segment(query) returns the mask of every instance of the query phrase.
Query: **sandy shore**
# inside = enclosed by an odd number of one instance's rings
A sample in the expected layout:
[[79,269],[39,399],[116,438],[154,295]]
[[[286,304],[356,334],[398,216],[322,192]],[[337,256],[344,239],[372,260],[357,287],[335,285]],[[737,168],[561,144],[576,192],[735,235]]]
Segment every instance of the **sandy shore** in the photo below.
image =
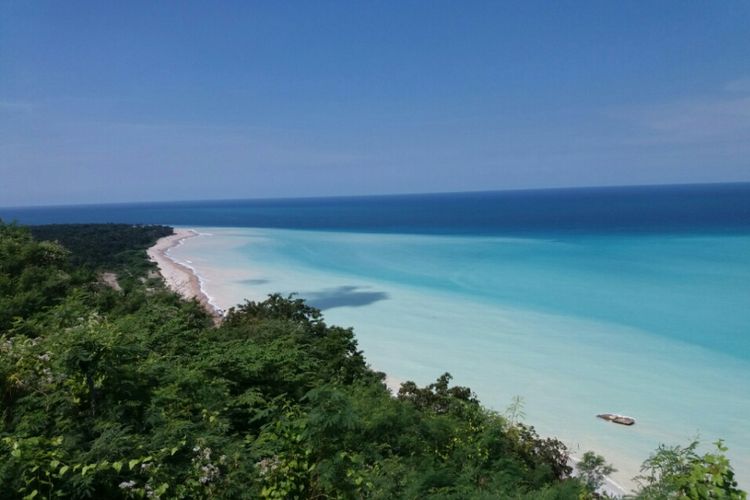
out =
[[189,300],[194,299],[198,300],[215,319],[218,324],[223,313],[210,303],[209,299],[201,289],[200,280],[192,270],[186,266],[177,262],[168,256],[168,250],[180,244],[187,239],[198,236],[196,231],[184,229],[175,229],[173,235],[159,239],[155,245],[149,248],[147,252],[150,259],[157,264],[160,273],[169,288]]

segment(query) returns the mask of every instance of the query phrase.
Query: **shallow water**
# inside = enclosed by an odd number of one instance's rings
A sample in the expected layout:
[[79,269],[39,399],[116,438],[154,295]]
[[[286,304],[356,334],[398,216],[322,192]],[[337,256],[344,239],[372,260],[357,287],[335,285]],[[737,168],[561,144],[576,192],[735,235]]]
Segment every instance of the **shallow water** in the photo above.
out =
[[[205,290],[223,309],[247,299],[258,300],[273,292],[297,293],[322,309],[328,322],[352,327],[371,365],[397,379],[427,384],[447,370],[458,384],[470,386],[486,405],[502,411],[516,394],[524,398],[526,419],[544,434],[558,436],[577,454],[591,448],[605,455],[620,470],[613,477],[627,486],[641,463],[660,443],[685,444],[698,435],[706,444],[722,437],[730,447],[730,456],[743,486],[750,485],[750,438],[745,419],[750,407],[750,236],[713,234],[670,235],[636,234],[534,236],[521,238],[488,236],[383,234],[272,229],[208,228],[171,251],[172,258],[189,263],[201,276]],[[638,419],[634,427],[624,427],[600,421],[594,415],[604,412],[625,413]]]

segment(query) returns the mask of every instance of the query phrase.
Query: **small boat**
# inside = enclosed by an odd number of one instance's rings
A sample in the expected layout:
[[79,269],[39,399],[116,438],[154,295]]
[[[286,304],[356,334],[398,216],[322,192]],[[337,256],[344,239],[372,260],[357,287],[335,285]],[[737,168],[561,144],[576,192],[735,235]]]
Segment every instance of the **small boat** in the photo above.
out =
[[600,414],[596,416],[599,418],[611,422],[619,424],[624,425],[630,426],[635,424],[635,419],[631,417],[622,415],[615,414],[611,414],[607,413],[608,414]]

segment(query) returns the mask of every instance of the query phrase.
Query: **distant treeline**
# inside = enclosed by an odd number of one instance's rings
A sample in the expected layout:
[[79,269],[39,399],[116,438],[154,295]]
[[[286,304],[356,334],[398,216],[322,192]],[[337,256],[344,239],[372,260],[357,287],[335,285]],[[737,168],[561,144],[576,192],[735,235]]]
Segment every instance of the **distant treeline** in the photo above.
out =
[[112,269],[142,262],[143,251],[152,245],[159,238],[173,234],[173,229],[167,226],[159,225],[99,224],[53,224],[28,227],[36,240],[56,241],[71,252],[70,263],[75,266],[86,266],[92,268],[108,267]]
[[[0,224],[0,499],[31,498],[305,498],[586,499],[602,497],[595,491],[610,468],[601,456],[586,454],[581,477],[572,477],[567,449],[559,440],[539,436],[532,427],[517,420],[522,413],[517,403],[506,416],[483,408],[469,388],[452,386],[447,373],[425,388],[408,381],[394,398],[383,383],[383,375],[370,370],[351,330],[326,324],[319,311],[296,298],[273,295],[262,303],[249,302],[231,310],[218,328],[197,302],[182,300],[153,275],[144,249],[173,230],[163,226],[92,225],[20,227]],[[722,450],[702,455],[694,445],[659,449],[644,465],[638,498],[746,498],[734,482],[732,469]],[[121,290],[97,278],[104,270],[118,273]]]

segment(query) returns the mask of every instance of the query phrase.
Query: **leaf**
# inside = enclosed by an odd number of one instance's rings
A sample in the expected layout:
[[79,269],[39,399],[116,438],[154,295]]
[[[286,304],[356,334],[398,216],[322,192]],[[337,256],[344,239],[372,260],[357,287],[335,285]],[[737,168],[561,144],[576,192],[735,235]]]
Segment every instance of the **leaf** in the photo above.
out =
[[60,465],[60,462],[57,460],[52,460],[50,463],[50,467],[53,471],[54,470]]
[[131,470],[135,469],[133,468],[141,461],[138,459],[131,459],[128,464],[129,469]]
[[60,468],[59,473],[60,476],[64,475],[69,469],[69,466],[65,465]]
[[118,473],[121,471],[123,464],[121,461],[117,461],[112,464],[112,468]]
[[24,499],[25,500],[30,500],[34,498],[39,494],[38,490],[34,489],[30,494],[25,496]]

